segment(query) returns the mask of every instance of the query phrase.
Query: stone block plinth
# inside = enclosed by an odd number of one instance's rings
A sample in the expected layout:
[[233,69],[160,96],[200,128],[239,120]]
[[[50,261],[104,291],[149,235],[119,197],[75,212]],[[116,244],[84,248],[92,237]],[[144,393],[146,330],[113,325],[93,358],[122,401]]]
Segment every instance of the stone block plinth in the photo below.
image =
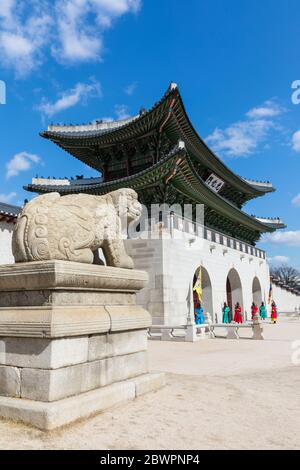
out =
[[114,268],[61,261],[23,263],[0,267],[0,417],[18,420],[46,430],[61,426],[103,410],[110,406],[159,388],[164,384],[164,376],[160,374],[149,374],[147,355],[147,329],[151,324],[151,318],[148,312],[136,304],[136,293],[147,284],[147,275],[141,271]]

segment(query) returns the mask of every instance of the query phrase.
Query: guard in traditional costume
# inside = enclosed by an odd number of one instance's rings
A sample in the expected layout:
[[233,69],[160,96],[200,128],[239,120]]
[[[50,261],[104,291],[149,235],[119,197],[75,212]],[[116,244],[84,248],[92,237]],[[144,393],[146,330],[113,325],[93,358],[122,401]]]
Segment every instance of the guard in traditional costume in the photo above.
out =
[[253,321],[255,316],[258,312],[258,307],[253,301],[251,308],[252,319]]
[[262,320],[265,320],[267,317],[267,310],[265,305],[263,301],[260,307],[260,316]]
[[273,324],[276,324],[277,322],[278,315],[277,312],[277,307],[274,301],[272,302],[271,311],[271,319]]
[[238,302],[235,307],[234,322],[239,323],[243,323],[242,309],[239,303],[240,302]]
[[227,324],[231,322],[231,312],[230,308],[227,304],[226,301],[222,310],[223,314],[223,323]]
[[195,322],[197,325],[204,324],[205,322],[204,314],[204,310],[200,302],[195,309]]

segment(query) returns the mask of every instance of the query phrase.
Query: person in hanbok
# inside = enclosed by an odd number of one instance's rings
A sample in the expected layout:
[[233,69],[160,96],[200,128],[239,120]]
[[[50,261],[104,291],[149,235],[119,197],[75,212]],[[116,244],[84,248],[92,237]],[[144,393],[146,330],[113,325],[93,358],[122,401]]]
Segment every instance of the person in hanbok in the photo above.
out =
[[204,310],[200,302],[195,309],[195,321],[196,325],[204,324],[205,322],[204,314]]
[[235,307],[234,322],[239,323],[243,323],[242,309],[239,303],[238,301]]
[[277,312],[277,307],[275,302],[273,300],[271,308],[271,319],[273,324],[276,324],[277,322],[278,315]]
[[263,301],[260,307],[260,316],[262,320],[265,320],[267,317],[267,310],[264,302]]
[[258,312],[258,308],[256,304],[253,301],[251,308],[252,320],[254,320],[254,318]]
[[226,304],[228,303],[224,302],[224,306],[222,310],[223,314],[223,323],[226,324],[230,323],[231,321],[231,312],[230,307]]

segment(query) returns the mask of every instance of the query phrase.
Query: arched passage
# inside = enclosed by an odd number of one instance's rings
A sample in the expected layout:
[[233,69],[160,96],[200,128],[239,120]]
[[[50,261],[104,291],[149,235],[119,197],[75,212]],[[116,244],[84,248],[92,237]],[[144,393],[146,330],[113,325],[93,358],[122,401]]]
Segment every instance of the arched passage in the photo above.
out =
[[[193,283],[194,287],[199,277],[199,273],[201,268],[201,274],[200,279],[201,277],[202,297],[202,304],[204,311],[210,313],[213,318],[213,308],[212,287],[210,277],[207,270],[202,266],[197,268],[194,274]],[[195,309],[198,303],[199,303],[199,299],[197,293],[193,291],[194,305]]]
[[241,306],[243,310],[243,297],[242,286],[241,282],[240,277],[236,269],[233,268],[229,271],[226,282],[227,302],[232,312],[234,311],[234,306],[238,301]]
[[252,287],[252,291],[253,301],[255,304],[259,306],[261,303],[263,299],[262,298],[262,291],[260,282],[258,278],[256,276],[253,281]]

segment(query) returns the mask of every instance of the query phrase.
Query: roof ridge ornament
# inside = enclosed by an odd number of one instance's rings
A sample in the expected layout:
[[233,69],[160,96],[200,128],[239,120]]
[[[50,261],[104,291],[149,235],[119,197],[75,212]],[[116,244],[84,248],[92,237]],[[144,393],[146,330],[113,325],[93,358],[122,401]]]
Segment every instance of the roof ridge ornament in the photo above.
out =
[[250,216],[254,217],[258,219],[261,219],[275,221],[281,220],[281,217],[276,216],[274,217],[268,217],[253,215]]
[[244,181],[253,185],[261,186],[265,186],[268,187],[273,188],[273,185],[271,181],[267,180],[268,181],[257,180],[252,178],[248,178],[241,176],[241,177]]

